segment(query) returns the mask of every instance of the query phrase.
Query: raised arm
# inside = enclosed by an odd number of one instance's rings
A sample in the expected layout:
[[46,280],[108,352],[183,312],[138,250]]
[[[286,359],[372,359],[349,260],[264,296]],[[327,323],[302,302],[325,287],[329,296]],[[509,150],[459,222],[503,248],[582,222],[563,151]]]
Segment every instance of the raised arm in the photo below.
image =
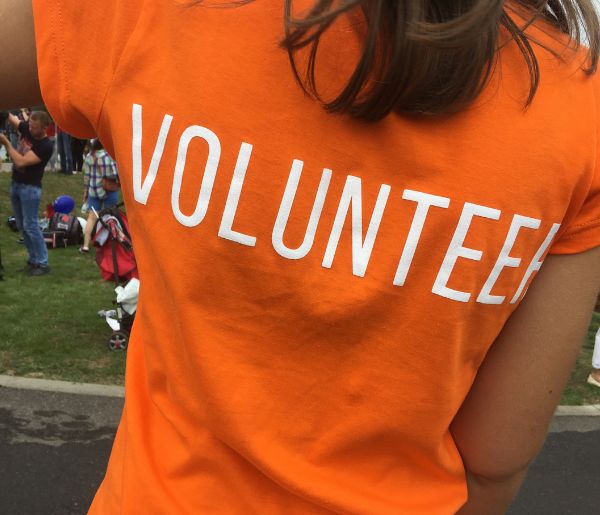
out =
[[469,501],[458,514],[503,514],[521,484],[528,465],[540,450],[550,421],[580,349],[600,285],[600,247],[584,253],[562,256],[548,256],[524,299],[508,321],[486,357],[469,394],[454,421],[452,430],[468,473]]
[[37,74],[37,70],[32,6],[30,0],[0,0],[0,77],[0,110],[14,109],[23,106],[41,105],[42,101]]
[[16,116],[9,112],[8,115],[8,120],[12,127],[16,130],[17,130],[20,124],[21,120]]

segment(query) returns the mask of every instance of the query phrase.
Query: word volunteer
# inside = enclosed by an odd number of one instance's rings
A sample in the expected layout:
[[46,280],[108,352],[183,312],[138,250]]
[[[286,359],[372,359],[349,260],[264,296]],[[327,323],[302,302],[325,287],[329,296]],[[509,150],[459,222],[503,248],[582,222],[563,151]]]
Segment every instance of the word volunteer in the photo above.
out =
[[[206,127],[194,125],[185,129],[180,138],[174,174],[171,201],[174,217],[184,226],[195,227],[203,221],[207,211],[221,153],[221,146],[217,135]],[[322,263],[325,268],[331,267],[348,212],[351,207],[352,241],[352,269],[355,276],[364,277],[391,188],[388,184],[381,185],[365,238],[362,228],[361,179],[348,174],[342,193]],[[333,172],[324,168],[310,216],[303,242],[297,249],[289,248],[282,241],[302,172],[303,162],[294,159],[272,233],[272,246],[280,256],[289,259],[302,259],[311,250]],[[471,298],[471,293],[450,289],[447,284],[458,258],[480,261],[484,252],[462,246],[474,216],[498,220],[501,214],[500,210],[472,203],[465,202],[453,236],[431,291],[435,294],[452,300],[467,303]],[[133,193],[136,202],[146,205],[158,171],[173,118],[170,114],[164,116],[147,174],[142,172],[142,105],[133,104],[132,113]],[[412,262],[430,207],[449,208],[450,198],[404,189],[402,198],[416,203],[416,209],[402,254],[393,281],[394,286],[403,286]],[[251,247],[256,246],[256,237],[238,232],[232,229],[253,145],[242,142],[235,167],[218,234],[219,237]],[[522,228],[539,229],[542,220],[515,214],[496,262],[475,301],[484,304],[503,304],[507,297],[490,294],[504,267],[520,267],[521,258],[509,255]],[[196,208],[191,215],[183,214],[179,201],[188,148],[193,138],[200,138],[208,144],[208,156]],[[531,276],[542,267],[542,258],[560,227],[559,223],[554,223],[527,268],[520,284],[510,301],[512,305],[519,300]]]

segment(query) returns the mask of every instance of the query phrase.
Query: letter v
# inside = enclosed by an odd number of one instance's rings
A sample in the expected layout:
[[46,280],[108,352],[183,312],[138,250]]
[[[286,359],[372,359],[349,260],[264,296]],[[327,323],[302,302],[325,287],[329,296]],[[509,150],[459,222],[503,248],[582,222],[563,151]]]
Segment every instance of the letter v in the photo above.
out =
[[147,203],[148,197],[153,185],[164,150],[165,144],[173,118],[171,115],[165,115],[162,123],[148,172],[142,183],[142,106],[137,104],[133,104],[132,111],[132,125],[133,129],[132,142],[133,187],[135,200],[144,205]]

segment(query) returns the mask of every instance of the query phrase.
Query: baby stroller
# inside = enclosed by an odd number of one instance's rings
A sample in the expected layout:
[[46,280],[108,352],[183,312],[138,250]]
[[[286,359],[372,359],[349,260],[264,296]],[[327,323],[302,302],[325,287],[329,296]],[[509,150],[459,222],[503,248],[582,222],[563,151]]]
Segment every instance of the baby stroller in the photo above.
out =
[[92,231],[92,240],[96,249],[96,261],[104,280],[114,280],[117,297],[113,302],[115,309],[107,311],[99,311],[98,315],[105,318],[112,331],[108,344],[110,350],[126,350],[128,343],[129,337],[137,306],[137,299],[139,287],[138,273],[126,216],[117,206],[105,209],[97,213],[98,219]]

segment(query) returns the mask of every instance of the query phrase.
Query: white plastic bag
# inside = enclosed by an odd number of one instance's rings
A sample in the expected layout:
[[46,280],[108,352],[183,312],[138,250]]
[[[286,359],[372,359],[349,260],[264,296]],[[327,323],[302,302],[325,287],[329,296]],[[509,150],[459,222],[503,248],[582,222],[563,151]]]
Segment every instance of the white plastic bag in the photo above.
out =
[[135,313],[137,307],[137,303],[140,283],[138,279],[133,278],[124,286],[119,286],[114,289],[117,294],[117,303],[119,303],[127,313],[131,315]]

